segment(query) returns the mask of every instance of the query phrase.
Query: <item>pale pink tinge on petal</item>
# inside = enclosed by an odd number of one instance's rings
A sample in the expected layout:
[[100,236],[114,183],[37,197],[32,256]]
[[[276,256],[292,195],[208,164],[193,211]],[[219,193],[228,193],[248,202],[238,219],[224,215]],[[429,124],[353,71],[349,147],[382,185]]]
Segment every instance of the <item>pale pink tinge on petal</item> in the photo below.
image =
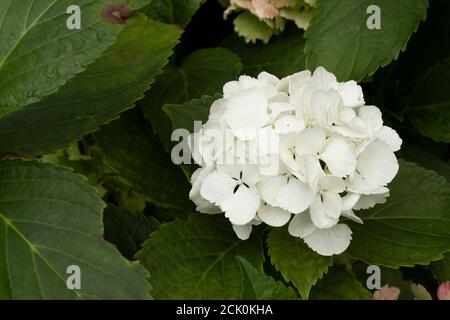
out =
[[437,296],[439,300],[450,300],[450,281],[446,281],[448,282],[441,283],[438,288],[437,291]]
[[261,19],[265,19],[263,18],[270,19],[274,18],[279,14],[278,9],[266,0],[252,0],[253,10],[254,14],[258,16]]
[[390,287],[386,285],[381,288],[377,290],[373,293],[373,300],[398,300],[399,298],[400,293],[400,289],[396,287]]

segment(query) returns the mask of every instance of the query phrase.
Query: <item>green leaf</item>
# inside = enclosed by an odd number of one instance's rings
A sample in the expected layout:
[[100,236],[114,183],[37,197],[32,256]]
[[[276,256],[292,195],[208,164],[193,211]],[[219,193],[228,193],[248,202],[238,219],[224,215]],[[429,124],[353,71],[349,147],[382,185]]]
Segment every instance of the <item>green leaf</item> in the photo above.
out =
[[94,134],[99,150],[103,154],[105,162],[138,192],[145,195],[154,203],[160,206],[175,208],[185,211],[191,210],[193,205],[188,198],[190,187],[182,172],[172,163],[171,158],[167,155],[157,139],[151,131],[150,127],[141,114],[141,110],[137,109],[123,113],[120,119],[112,122]]
[[355,277],[353,273],[347,271],[342,267],[335,266],[329,270],[322,280],[318,281],[317,285],[311,290],[311,299],[318,300],[367,300],[371,299],[371,294]]
[[238,255],[244,257],[260,271],[262,267],[263,257],[262,245],[258,237],[253,236],[250,240],[243,241],[239,240],[234,233],[228,220],[220,216],[202,215],[190,215],[187,223],[179,220],[162,225],[158,231],[152,233],[150,239],[145,242],[144,247],[136,256],[152,275],[153,296],[159,299],[243,299],[243,276],[240,265],[235,256]]
[[170,145],[171,127],[170,121],[162,109],[164,104],[181,104],[200,97],[204,95],[213,95],[221,91],[224,84],[228,81],[236,79],[241,69],[241,64],[239,58],[233,53],[226,49],[220,48],[212,48],[199,50],[186,57],[179,66],[170,65],[166,67],[164,73],[160,75],[150,91],[146,94],[146,98],[140,102],[144,109],[145,116],[149,119],[152,124],[153,128],[168,150]]
[[436,280],[440,283],[448,281],[450,281],[450,253],[449,253],[445,255],[444,259],[434,262],[431,264],[431,268]]
[[412,92],[411,99],[411,105],[408,111],[408,116],[415,127],[424,135],[431,138],[436,141],[440,141],[450,143],[450,57],[438,63],[429,70],[419,81]]
[[232,35],[224,41],[223,45],[236,53],[240,57],[243,64],[243,68],[242,73],[252,76],[257,76],[260,72],[265,71],[273,74],[279,77],[285,77],[305,69],[305,63],[306,57],[303,52],[305,40],[303,40],[302,33],[297,29],[290,29],[284,31],[281,35],[273,37],[269,44],[265,45],[260,43],[254,44],[246,44],[243,39],[236,35]]
[[[429,170],[433,170],[440,175],[447,179],[448,182],[450,182],[450,164],[440,158],[436,155],[429,152],[423,148],[418,143],[418,141],[414,141],[410,144],[405,144],[405,139],[402,144],[402,147],[398,154],[404,159],[408,161],[412,161],[425,168]],[[428,144],[429,142],[427,138]]]
[[[312,69],[321,66],[334,73],[340,81],[354,80],[359,81],[372,74],[380,67],[388,64],[399,55],[400,50],[404,50],[411,34],[417,30],[420,21],[425,19],[428,5],[428,0],[328,0],[319,2],[318,8],[314,12],[314,17],[310,26],[305,34],[307,39],[305,50],[307,57],[307,68]],[[366,24],[371,14],[366,13],[369,5],[376,5],[380,7],[381,28],[370,30]]]
[[21,155],[28,154],[42,154],[49,153],[70,143],[93,131],[97,130],[99,126],[109,122],[117,117],[120,112],[133,107],[135,102],[143,97],[143,92],[148,90],[156,75],[167,62],[172,48],[175,44],[180,33],[174,27],[147,20],[144,16],[139,16],[128,21],[126,26],[120,34],[117,41],[94,63],[83,72],[70,81],[56,93],[45,98],[41,101],[0,119],[0,153],[10,152]]
[[177,24],[183,28],[189,23],[192,17],[199,8],[206,0],[153,0],[149,5],[142,9],[143,12],[147,14],[150,18],[167,23],[173,24]]
[[[15,161],[8,160],[0,162],[0,299],[150,299],[149,291],[150,287],[146,280],[148,275],[144,268],[138,264],[127,261],[113,247],[102,240],[102,211],[105,205],[96,195],[94,189],[85,184],[85,180],[82,176],[76,175],[67,169],[36,162]],[[81,290],[69,290],[66,281],[70,274],[65,273],[70,265],[79,265],[81,272]]]
[[400,266],[413,266],[417,264],[427,264],[432,261],[442,259],[444,253],[450,251],[450,184],[442,177],[433,172],[420,167],[418,165],[400,160],[400,169],[398,175],[389,186],[390,196],[385,205],[379,205],[358,215],[363,219],[365,224],[349,223],[353,232],[353,238],[348,251],[354,258],[362,260],[369,264],[375,264],[396,268]]
[[286,281],[291,281],[299,291],[302,299],[308,299],[311,287],[327,272],[328,267],[332,265],[332,257],[322,256],[314,252],[299,238],[294,237],[289,234],[286,228],[278,228],[271,231],[267,241],[270,259],[275,268],[281,273]]
[[[450,10],[450,2],[443,0],[432,0],[427,13],[427,19],[420,27],[417,32],[411,38],[408,43],[407,50],[400,54],[398,61],[381,70],[375,76],[376,80],[386,82],[386,89],[397,83],[401,93],[408,94],[420,78],[427,70],[438,62],[448,57],[450,48],[450,21],[447,14]],[[391,110],[391,103],[387,100],[387,104]]]
[[103,219],[105,228],[105,240],[115,245],[122,254],[129,260],[134,260],[134,256],[141,248],[141,246],[151,233],[159,228],[159,223],[154,217],[147,218],[143,213],[136,213],[134,214],[124,210],[110,203],[105,210]]
[[214,101],[220,98],[219,94],[214,96],[203,96],[199,99],[195,99],[183,104],[167,104],[163,106],[163,111],[167,114],[171,121],[172,127],[173,129],[182,128],[186,129],[190,132],[194,132],[194,121],[200,121],[203,123],[207,122],[210,111],[210,108]]
[[292,288],[286,286],[280,282],[261,272],[254,268],[248,261],[241,257],[237,257],[245,275],[244,280],[244,287],[243,300],[296,300],[297,296],[295,292]]
[[[26,105],[37,102],[43,97],[55,92],[58,88],[83,70],[85,66],[96,60],[107,47],[113,43],[123,26],[102,21],[101,11],[109,2],[105,0],[81,0],[76,2],[80,7],[82,13],[81,22],[81,30],[69,30],[65,24],[70,15],[66,13],[68,7],[75,3],[71,0],[20,0],[2,0],[0,4],[0,37],[2,41],[0,47],[0,92],[0,118],[8,113],[22,109]],[[149,0],[127,0],[130,9],[137,9],[147,4]]]

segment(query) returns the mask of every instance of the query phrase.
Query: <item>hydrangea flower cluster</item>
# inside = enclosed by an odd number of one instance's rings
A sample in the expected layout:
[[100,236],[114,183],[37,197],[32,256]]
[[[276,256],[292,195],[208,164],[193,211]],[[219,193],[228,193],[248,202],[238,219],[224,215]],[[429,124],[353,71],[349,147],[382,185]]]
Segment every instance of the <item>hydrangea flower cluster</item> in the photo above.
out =
[[231,13],[235,11],[241,12],[234,20],[235,31],[241,36],[245,38],[246,42],[256,42],[256,40],[261,40],[267,44],[273,34],[278,34],[284,30],[286,21],[292,21],[300,28],[306,30],[312,18],[312,14],[313,10],[316,5],[316,0],[229,0],[229,6],[224,14],[225,18]]
[[303,71],[281,79],[262,71],[257,78],[242,75],[239,80],[226,83],[223,89],[223,97],[212,104],[208,120],[197,133],[191,135],[190,146],[195,162],[201,166],[193,175],[190,197],[197,206],[197,211],[205,213],[224,213],[231,223],[238,237],[244,240],[248,238],[254,225],[262,223],[275,227],[279,227],[289,223],[288,230],[291,235],[302,238],[309,247],[320,254],[326,256],[341,253],[349,246],[352,232],[349,227],[340,221],[342,217],[361,223],[361,219],[355,214],[356,210],[369,208],[379,203],[384,203],[389,195],[388,185],[398,172],[399,166],[394,152],[400,149],[402,141],[394,130],[383,125],[382,115],[378,107],[365,105],[362,89],[355,81],[339,83],[334,75],[319,67],[313,72]]

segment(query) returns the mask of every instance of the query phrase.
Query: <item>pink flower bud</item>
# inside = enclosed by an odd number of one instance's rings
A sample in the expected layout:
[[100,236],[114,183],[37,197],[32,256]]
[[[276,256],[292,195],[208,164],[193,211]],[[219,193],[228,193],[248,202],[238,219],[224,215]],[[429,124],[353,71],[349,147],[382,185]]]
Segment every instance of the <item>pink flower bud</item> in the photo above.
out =
[[377,290],[373,293],[373,300],[398,300],[400,293],[400,289],[396,287],[389,287],[387,284],[381,288]]
[[439,300],[450,300],[450,281],[446,281],[448,282],[441,283],[438,288],[437,292],[437,296]]

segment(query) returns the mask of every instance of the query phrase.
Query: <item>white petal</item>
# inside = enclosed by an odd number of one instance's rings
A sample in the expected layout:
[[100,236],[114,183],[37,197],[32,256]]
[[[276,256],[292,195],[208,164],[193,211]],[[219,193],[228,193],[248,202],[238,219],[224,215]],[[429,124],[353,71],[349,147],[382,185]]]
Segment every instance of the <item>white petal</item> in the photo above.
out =
[[375,140],[367,146],[358,158],[357,169],[363,178],[368,183],[374,185],[383,186],[392,181],[398,171],[399,167],[398,162],[393,152],[385,143],[378,140]]
[[273,121],[277,119],[279,117],[284,114],[288,114],[295,110],[295,107],[291,104],[287,102],[272,102],[274,103],[269,103],[269,108],[271,111],[270,117]]
[[223,90],[224,98],[229,98],[239,93],[241,90],[240,86],[238,81],[232,81],[228,82],[224,85]]
[[278,153],[279,151],[280,145],[280,141],[279,136],[275,130],[270,126],[268,126],[258,131],[257,151],[259,155],[264,155],[272,153]]
[[213,103],[210,108],[210,112],[209,116],[208,121],[216,122],[220,122],[221,118],[224,114],[227,106],[228,100],[224,99],[219,99],[214,102]]
[[242,89],[242,90],[246,90],[260,87],[260,83],[259,80],[249,76],[245,75],[241,75],[239,78],[239,84]]
[[353,221],[358,223],[363,224],[363,220],[354,214],[353,210],[349,210],[347,211],[343,211],[341,215]]
[[212,214],[222,212],[219,208],[209,201],[203,198],[200,193],[200,189],[205,179],[212,171],[215,167],[206,167],[197,169],[192,175],[191,178],[192,183],[192,187],[189,194],[190,199],[196,204],[196,209],[198,212]]
[[234,225],[233,223],[232,227],[238,238],[242,240],[247,240],[250,236],[252,229],[252,224],[240,225]]
[[232,196],[234,188],[236,185],[236,181],[229,177],[223,175],[216,172],[213,172],[206,177],[201,186],[200,191],[201,196],[207,200],[215,204],[220,205]]
[[377,204],[381,204],[386,203],[386,198],[389,194],[376,194],[374,195],[361,195],[360,199],[358,201],[354,206],[354,210],[367,209],[374,207]]
[[243,225],[248,223],[254,219],[256,215],[256,212],[260,205],[260,197],[256,190],[241,185],[235,193],[231,197],[226,200],[220,205],[221,209],[225,212],[225,216],[229,219],[231,223],[238,225]]
[[269,206],[271,205],[265,205],[260,207],[257,213],[258,215],[262,221],[270,226],[276,227],[280,227],[286,224],[289,220],[291,216],[291,213],[287,211],[280,208]]
[[328,112],[330,109],[330,99],[328,95],[325,91],[321,90],[316,90],[313,94],[311,100],[312,109],[313,115],[315,121],[321,124],[326,124],[328,119]]
[[[308,69],[303,71],[299,72],[282,79],[279,84],[280,91],[281,90],[287,90],[290,92],[293,87],[296,83],[300,83],[311,78],[311,73]],[[287,87],[283,87],[281,86],[286,85],[287,82],[287,85]],[[287,81],[285,82],[282,81]]]
[[316,228],[312,222],[308,211],[295,215],[294,217],[289,224],[288,228],[288,232],[293,236],[303,238],[310,235],[311,234],[316,230]]
[[277,195],[280,191],[281,187],[286,184],[286,178],[282,176],[276,176],[274,177],[268,177],[258,184],[258,189],[261,195],[261,197],[264,201],[273,206],[279,206],[279,205],[277,201]]
[[317,128],[310,128],[302,131],[298,136],[297,141],[295,145],[295,150],[298,155],[311,154],[317,154],[321,147],[324,142],[325,142],[326,138],[325,132],[321,129]]
[[327,71],[322,67],[317,67],[312,76],[313,80],[314,78],[314,83],[317,87],[319,89],[327,90],[331,88],[337,89],[338,84],[335,75]]
[[333,175],[341,177],[345,177],[354,171],[356,165],[356,161],[352,145],[343,139],[338,137],[334,137],[328,140],[321,155],[321,159],[327,164],[328,168]]
[[321,166],[319,161],[315,156],[311,155],[305,155],[300,158],[299,157],[299,162],[303,164],[306,180],[309,184],[310,188],[316,192],[320,189],[318,183],[319,179],[325,175],[325,174]]
[[339,117],[340,115],[340,120],[344,122],[349,122],[354,118],[356,117],[356,113],[355,113],[354,109],[350,108],[343,108],[340,110]]
[[326,191],[322,193],[323,201],[323,207],[325,214],[329,217],[337,220],[341,214],[342,212],[342,200],[338,193],[327,191]]
[[264,92],[258,89],[250,89],[252,90],[247,90],[231,98],[230,98],[227,109],[224,116],[227,123],[230,127],[240,139],[247,140],[253,139],[257,135],[257,130],[265,125],[268,121],[268,103]]
[[344,106],[354,108],[352,107],[356,107],[364,105],[364,99],[362,89],[355,81],[352,80],[344,83],[340,83],[338,87],[338,90],[342,98]]
[[280,158],[282,161],[291,172],[298,173],[300,169],[297,160],[296,162],[297,157],[295,145],[297,141],[300,134],[296,133],[291,133],[284,135],[280,136]]
[[330,256],[335,254],[339,254],[345,251],[349,245],[352,238],[351,236],[352,232],[348,226],[344,224],[339,224],[327,229],[319,229],[315,230],[312,234],[304,238],[305,243],[313,250],[318,253],[325,256]]
[[361,195],[356,193],[349,192],[349,193],[342,198],[342,207],[343,211],[347,211],[352,210],[352,209],[358,201]]
[[336,193],[340,193],[344,191],[345,187],[345,185],[343,179],[339,177],[333,176],[323,176],[319,178],[319,184],[321,189],[324,190],[328,191],[332,191]]
[[390,147],[393,152],[399,151],[402,143],[402,139],[399,136],[396,131],[389,127],[385,126],[384,126],[377,132],[376,136],[377,138],[385,143]]
[[276,77],[276,76],[264,71],[260,73],[259,74],[257,78],[260,82],[264,84],[268,84],[276,86],[278,86],[280,79]]
[[314,116],[314,120],[318,123],[323,125],[328,124],[332,122],[331,116],[336,109],[340,101],[340,96],[335,90],[331,89],[327,91],[319,90],[315,91],[312,97],[311,101],[312,107],[312,111]]
[[294,214],[297,214],[307,209],[311,202],[312,198],[312,194],[310,189],[308,185],[295,178],[291,177],[286,184],[282,185],[278,192],[276,200],[280,207]]
[[218,207],[202,197],[200,196],[202,195],[197,195],[190,198],[195,203],[196,207],[196,211],[207,214],[216,214],[222,212],[222,210]]
[[334,132],[341,134],[342,136],[347,137],[354,139],[362,139],[366,137],[367,135],[358,130],[354,130],[353,128],[346,126],[333,126],[332,128]]
[[301,132],[305,127],[304,120],[295,116],[285,116],[275,121],[274,126],[275,131],[280,134],[285,134],[293,132]]
[[259,167],[256,165],[245,165],[244,167],[243,165],[242,177],[242,181],[246,183],[247,185],[251,186],[255,186],[261,179],[261,177],[259,173]]
[[259,168],[261,176],[274,176],[279,174],[281,170],[281,163],[280,159],[279,154],[273,153],[274,154],[260,155],[258,159]]
[[326,209],[327,209],[321,199],[320,195],[317,195],[312,202],[310,207],[311,219],[314,224],[317,228],[328,228],[334,225],[338,222],[338,220],[327,215],[326,213]]
[[[278,93],[272,96],[268,99],[269,105],[269,109],[272,111],[272,115],[275,109],[272,104],[276,104],[278,103],[288,105],[290,99],[288,94],[284,92],[278,92]],[[292,105],[290,105],[289,108],[290,110],[294,110]]]
[[360,108],[359,113],[359,117],[363,120],[366,125],[366,130],[368,130],[369,134],[373,134],[379,131],[381,128],[383,124],[382,116],[381,112],[378,107],[372,106],[364,106]]

